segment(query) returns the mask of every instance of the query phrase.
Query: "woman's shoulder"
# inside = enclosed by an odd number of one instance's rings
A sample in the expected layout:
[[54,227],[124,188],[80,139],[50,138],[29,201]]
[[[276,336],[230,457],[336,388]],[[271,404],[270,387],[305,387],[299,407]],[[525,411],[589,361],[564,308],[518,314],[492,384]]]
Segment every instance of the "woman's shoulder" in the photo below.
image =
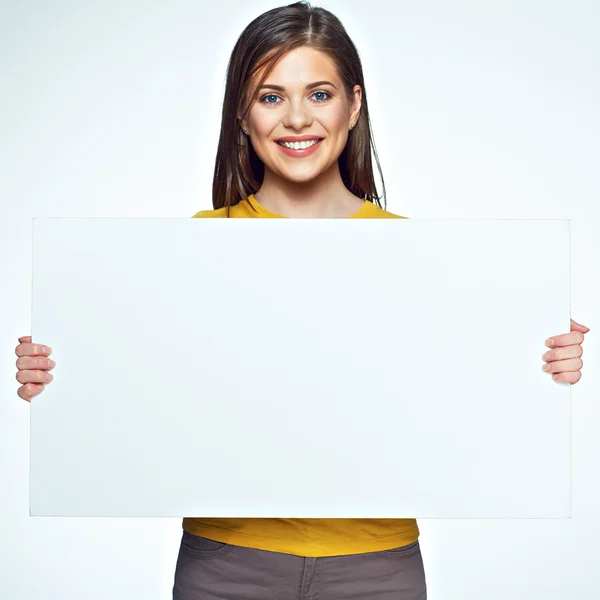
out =
[[368,200],[365,205],[365,210],[363,215],[360,215],[365,218],[389,218],[404,219],[408,219],[408,217],[396,214],[384,209],[373,203]]
[[214,210],[203,210],[198,212],[191,217],[193,218],[226,218],[226,208],[224,207]]

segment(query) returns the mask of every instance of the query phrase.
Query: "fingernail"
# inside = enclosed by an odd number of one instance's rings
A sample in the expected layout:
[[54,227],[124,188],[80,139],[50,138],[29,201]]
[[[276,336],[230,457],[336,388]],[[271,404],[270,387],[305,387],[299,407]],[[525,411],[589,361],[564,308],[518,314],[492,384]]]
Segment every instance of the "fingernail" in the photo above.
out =
[[49,359],[49,364],[50,368],[54,368],[56,364],[52,359]]
[[550,351],[546,352],[542,357],[542,359],[546,361],[547,360],[550,358],[550,353],[551,355]]
[[52,349],[51,348],[47,346],[43,346],[43,349],[45,353],[50,354],[52,353]]
[[553,380],[557,380],[559,378],[559,374],[554,374],[552,377]]
[[546,345],[551,348],[553,348],[554,347],[556,343],[554,339],[552,338],[548,338],[550,339],[546,340]]
[[551,365],[549,364],[547,364],[543,366],[543,370],[547,372],[550,371],[551,367]]

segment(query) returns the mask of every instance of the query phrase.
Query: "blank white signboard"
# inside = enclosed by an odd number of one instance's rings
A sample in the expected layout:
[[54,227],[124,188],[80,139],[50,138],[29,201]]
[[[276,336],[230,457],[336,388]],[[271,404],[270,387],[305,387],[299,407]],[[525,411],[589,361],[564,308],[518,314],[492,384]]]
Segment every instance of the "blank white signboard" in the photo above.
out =
[[567,518],[571,512],[570,385],[557,383],[541,370],[546,338],[570,330],[570,233],[568,220],[204,219],[37,218],[33,228],[33,341],[53,347],[54,381],[31,404],[30,515],[46,516],[263,517],[300,518]]

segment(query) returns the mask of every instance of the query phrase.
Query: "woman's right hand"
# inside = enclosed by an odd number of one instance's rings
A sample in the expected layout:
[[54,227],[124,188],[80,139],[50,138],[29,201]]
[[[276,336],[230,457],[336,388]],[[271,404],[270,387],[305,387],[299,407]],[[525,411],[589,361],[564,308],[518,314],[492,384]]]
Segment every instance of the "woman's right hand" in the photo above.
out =
[[16,375],[17,382],[24,384],[17,391],[18,396],[27,401],[31,401],[31,398],[44,390],[45,384],[53,381],[53,376],[46,371],[53,369],[55,365],[54,361],[48,358],[52,351],[52,349],[41,344],[31,344],[31,336],[24,336],[19,339],[20,344],[16,347],[15,352],[18,357],[16,364],[18,371]]

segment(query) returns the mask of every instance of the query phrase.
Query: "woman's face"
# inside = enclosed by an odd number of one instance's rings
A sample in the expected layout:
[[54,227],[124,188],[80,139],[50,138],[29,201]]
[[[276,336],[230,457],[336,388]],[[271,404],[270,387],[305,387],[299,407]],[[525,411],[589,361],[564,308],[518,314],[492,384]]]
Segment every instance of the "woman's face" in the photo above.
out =
[[[350,126],[356,122],[360,108],[361,88],[357,84],[354,88],[354,101],[349,103],[334,64],[326,54],[308,47],[301,47],[291,51],[279,59],[259,92],[258,97],[252,106],[248,118],[242,122],[255,151],[267,169],[285,179],[297,182],[305,182],[313,179],[335,165],[346,144]],[[296,138],[301,136],[322,140],[310,148],[298,151],[293,149],[287,150],[277,142],[283,138]]]

